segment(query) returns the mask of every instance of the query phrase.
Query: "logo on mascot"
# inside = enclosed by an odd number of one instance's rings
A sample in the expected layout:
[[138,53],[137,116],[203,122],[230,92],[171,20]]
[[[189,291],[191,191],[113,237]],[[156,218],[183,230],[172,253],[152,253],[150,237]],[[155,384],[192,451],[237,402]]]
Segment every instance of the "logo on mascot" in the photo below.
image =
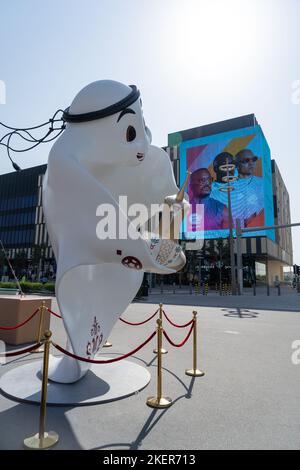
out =
[[87,356],[94,356],[98,351],[101,345],[103,338],[103,334],[99,332],[101,332],[101,330],[99,322],[98,322],[96,317],[94,317],[94,320],[90,334],[92,338],[91,341],[89,341],[87,345],[86,352]]

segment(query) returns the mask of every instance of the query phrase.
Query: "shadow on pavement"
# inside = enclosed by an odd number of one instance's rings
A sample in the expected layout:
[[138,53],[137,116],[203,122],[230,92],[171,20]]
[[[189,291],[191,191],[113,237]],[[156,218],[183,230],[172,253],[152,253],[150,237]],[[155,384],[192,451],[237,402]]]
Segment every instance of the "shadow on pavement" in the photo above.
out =
[[[157,424],[163,417],[167,412],[169,408],[159,410],[161,409],[153,409],[150,413],[147,419],[138,435],[134,441],[129,443],[125,442],[109,443],[89,450],[100,450],[114,448],[118,448],[118,449],[123,447],[129,450],[139,450],[145,438],[150,434]],[[183,398],[191,398],[192,394],[192,390],[194,385],[195,379],[193,376],[188,387],[173,373],[167,369],[163,369],[170,373],[179,380],[186,390],[187,393],[179,396],[173,401],[173,406],[177,402]]]
[[[0,419],[5,427],[5,431],[0,434],[0,450],[19,450],[23,449],[23,440],[37,433],[38,431],[40,409],[39,404],[15,403],[10,403],[9,409],[3,410],[0,414]],[[54,431],[58,433],[61,439],[53,449],[58,450],[68,449],[77,450],[84,449],[79,442],[66,415],[68,412],[77,407],[71,406],[48,406],[47,410],[46,431]],[[109,448],[124,448],[130,450],[136,450],[140,448],[144,440],[154,429],[157,424],[163,417],[168,410],[168,409],[152,409],[149,415],[138,434],[135,440],[131,442],[122,442],[108,443],[92,449],[93,450]],[[184,393],[173,400],[173,407],[180,399],[191,399],[195,380],[193,376],[186,385],[174,372],[164,367],[163,370],[173,376],[183,387]],[[133,356],[134,358],[148,366],[147,362],[140,358]],[[150,363],[152,364],[156,357],[155,355]],[[21,358],[25,360],[28,358]]]
[[254,312],[247,309],[243,309],[238,307],[234,310],[226,309],[223,308],[222,311],[225,311],[229,313],[224,314],[225,317],[240,318],[257,318],[259,314],[258,312]]
[[[23,439],[38,433],[40,407],[35,405],[22,403],[24,404],[18,404],[0,413],[1,422],[5,430],[1,431],[0,444],[0,449],[5,450],[23,450]],[[75,436],[68,420],[65,415],[71,408],[65,408],[62,414],[62,408],[61,408],[47,407],[47,414],[46,431],[52,430],[58,433],[61,438],[52,450],[68,449],[77,450],[81,450],[82,448]]]

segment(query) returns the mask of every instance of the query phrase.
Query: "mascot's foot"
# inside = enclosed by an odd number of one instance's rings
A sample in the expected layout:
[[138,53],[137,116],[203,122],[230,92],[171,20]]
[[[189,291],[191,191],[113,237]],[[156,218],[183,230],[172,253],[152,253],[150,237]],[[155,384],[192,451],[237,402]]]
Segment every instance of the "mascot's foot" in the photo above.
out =
[[80,370],[79,366],[77,361],[73,359],[66,356],[61,357],[49,356],[49,368],[48,377],[50,381],[61,383],[73,383],[81,379],[86,373],[88,369],[84,370],[85,371]]

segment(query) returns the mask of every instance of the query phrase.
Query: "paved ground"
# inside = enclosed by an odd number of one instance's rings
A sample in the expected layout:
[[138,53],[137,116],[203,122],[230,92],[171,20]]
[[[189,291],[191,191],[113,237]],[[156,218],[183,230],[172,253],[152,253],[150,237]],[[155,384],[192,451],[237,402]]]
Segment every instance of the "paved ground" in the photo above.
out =
[[[153,379],[145,390],[129,398],[107,404],[85,407],[48,407],[47,427],[61,434],[57,449],[283,449],[300,449],[300,365],[293,365],[291,360],[293,340],[300,339],[300,296],[285,297],[285,301],[279,304],[278,298],[264,296],[236,298],[226,298],[165,294],[161,297],[158,293],[150,296],[147,302],[131,304],[123,316],[135,322],[145,318],[155,310],[159,301],[164,301],[166,311],[176,322],[186,322],[191,316],[192,309],[195,304],[199,313],[199,366],[207,372],[204,378],[191,379],[184,374],[185,368],[192,366],[192,342],[181,349],[175,349],[168,346],[169,352],[164,358],[164,392],[174,400],[173,406],[166,410],[152,410],[145,405],[147,397],[155,391],[156,362],[151,345],[137,354],[133,360],[149,368]],[[0,449],[21,449],[23,438],[37,432],[39,410],[37,406],[17,403],[0,396]],[[118,321],[111,335],[113,346],[109,353],[125,353],[141,342],[153,331],[154,325],[153,321],[142,327],[129,327]],[[56,342],[65,345],[65,336],[59,319],[53,318],[51,326]],[[179,341],[184,335],[183,331],[166,325],[166,330],[173,339]],[[1,374],[11,368],[28,361],[27,357],[0,367]],[[291,311],[284,311],[284,303]],[[53,309],[58,310],[54,300]]]
[[242,296],[220,295],[213,291],[209,291],[208,295],[203,295],[202,292],[195,294],[194,289],[191,294],[187,287],[180,289],[177,286],[174,293],[172,286],[168,286],[163,288],[163,294],[159,288],[152,289],[149,296],[141,300],[144,302],[156,303],[163,302],[168,304],[197,306],[226,307],[239,308],[243,309],[259,307],[260,309],[269,310],[294,311],[300,311],[300,293],[297,293],[296,290],[286,286],[282,287],[280,291],[281,295],[278,295],[278,291],[275,287],[270,289],[270,296],[267,295],[265,287],[260,287],[256,289],[256,296],[253,295],[253,289],[245,289]]

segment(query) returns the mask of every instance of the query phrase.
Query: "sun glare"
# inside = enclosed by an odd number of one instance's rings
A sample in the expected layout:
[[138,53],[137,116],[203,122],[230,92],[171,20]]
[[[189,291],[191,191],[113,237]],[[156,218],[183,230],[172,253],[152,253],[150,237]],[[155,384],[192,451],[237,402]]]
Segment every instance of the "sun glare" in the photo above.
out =
[[205,73],[205,68],[209,69],[209,73],[216,72],[220,77],[226,70],[230,72],[252,61],[252,63],[262,29],[258,23],[262,21],[255,16],[256,2],[243,2],[239,0],[212,0],[208,1],[202,0],[189,0],[185,2],[174,2],[169,18],[168,45],[168,57],[184,66],[188,65],[195,70],[201,70]]

